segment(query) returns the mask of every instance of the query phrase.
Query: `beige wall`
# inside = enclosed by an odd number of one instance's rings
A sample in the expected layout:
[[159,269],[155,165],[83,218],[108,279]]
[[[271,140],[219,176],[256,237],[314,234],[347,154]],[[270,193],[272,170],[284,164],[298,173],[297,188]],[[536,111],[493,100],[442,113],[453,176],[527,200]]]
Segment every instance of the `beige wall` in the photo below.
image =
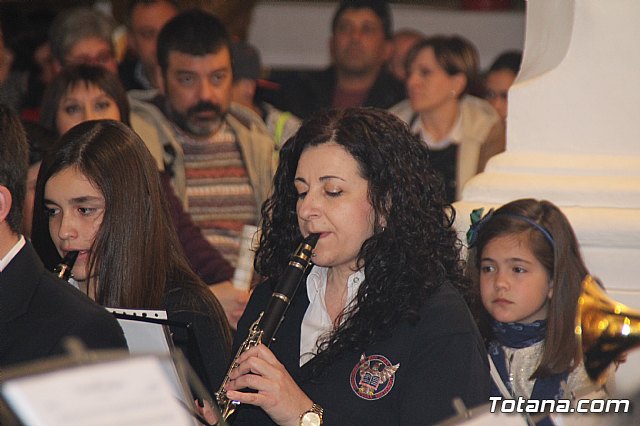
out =
[[[328,2],[259,2],[253,12],[253,18],[249,33],[249,41],[260,50],[264,65],[276,68],[320,68],[326,66],[329,60],[328,45],[332,16],[337,4]],[[475,43],[479,50],[482,68],[487,67],[498,54],[507,49],[522,49],[524,42],[524,11],[469,11],[393,3],[392,8],[394,29],[415,28],[428,35],[438,33],[463,35]]]

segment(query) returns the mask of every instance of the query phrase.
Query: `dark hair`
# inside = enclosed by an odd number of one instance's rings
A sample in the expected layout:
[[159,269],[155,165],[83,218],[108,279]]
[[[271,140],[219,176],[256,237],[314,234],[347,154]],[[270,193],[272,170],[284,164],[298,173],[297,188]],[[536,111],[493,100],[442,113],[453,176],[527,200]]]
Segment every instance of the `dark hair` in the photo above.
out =
[[477,49],[472,42],[465,38],[457,35],[452,36],[436,35],[427,38],[416,43],[410,50],[407,55],[405,66],[408,74],[412,64],[420,52],[427,48],[432,48],[436,59],[438,63],[448,75],[453,76],[460,73],[464,74],[467,80],[465,88],[458,96],[459,98],[466,93],[478,90],[479,80],[479,59]]
[[35,165],[43,160],[47,153],[54,144],[56,140],[56,135],[46,127],[38,123],[27,120],[22,120],[22,124],[24,128],[29,148],[29,166]]
[[249,43],[241,41],[233,41],[231,47],[231,53],[233,72],[233,78],[234,82],[244,79],[255,81],[259,79],[261,75],[261,61],[259,51]]
[[215,53],[226,47],[231,52],[231,39],[225,27],[217,17],[207,12],[197,9],[193,9],[181,13],[167,22],[160,32],[157,42],[157,59],[163,73],[167,72],[169,52],[176,51],[195,56],[202,56]]
[[139,5],[147,6],[154,5],[160,3],[166,3],[174,7],[176,11],[179,10],[179,4],[177,0],[130,0],[127,5],[126,24],[129,27],[131,27],[131,17],[135,8]]
[[49,38],[51,42],[52,57],[60,63],[64,65],[66,56],[76,43],[82,40],[90,38],[98,38],[105,41],[109,46],[113,53],[114,47],[112,36],[116,25],[113,19],[109,16],[98,10],[93,9],[89,7],[76,7],[61,12],[53,21],[50,28]]
[[[544,348],[539,364],[531,379],[560,373],[574,368],[581,359],[580,347],[574,333],[578,299],[582,289],[582,283],[588,272],[581,255],[576,237],[568,220],[558,207],[548,201],[540,201],[533,199],[520,199],[509,203],[496,210],[492,217],[477,230],[477,238],[475,247],[470,253],[470,259],[473,263],[470,273],[476,284],[476,291],[479,291],[479,269],[483,249],[493,239],[507,235],[520,234],[526,237],[532,252],[536,258],[546,269],[553,285],[553,291],[547,314],[547,329]],[[526,220],[530,220],[548,232],[553,240],[553,245],[541,230]],[[480,328],[487,339],[492,337],[485,322]],[[489,321],[489,314],[482,308],[482,321]]]
[[273,192],[262,208],[261,238],[255,261],[256,270],[262,275],[277,280],[283,273],[288,257],[302,238],[296,215],[297,191],[293,183],[299,159],[305,148],[333,142],[343,147],[358,163],[361,175],[368,183],[368,197],[374,212],[374,234],[362,244],[357,262],[364,265],[366,279],[359,288],[356,305],[344,313],[346,319],[332,334],[329,341],[319,349],[319,366],[325,366],[341,353],[350,350],[364,350],[369,344],[389,336],[400,319],[417,322],[419,308],[432,291],[448,280],[465,293],[471,287],[464,277],[459,256],[460,243],[452,226],[454,211],[446,202],[442,183],[430,165],[428,149],[410,132],[406,124],[386,111],[373,108],[352,108],[320,112],[303,123],[297,133],[285,143],[280,153],[279,165],[275,175]]
[[22,222],[23,207],[26,191],[28,147],[24,130],[19,118],[8,106],[0,103],[0,184],[8,189],[11,194],[11,206],[8,214],[6,220],[11,230],[17,234],[21,232]]
[[519,51],[508,51],[499,55],[494,61],[487,72],[488,73],[495,71],[504,70],[509,70],[513,72],[513,74],[517,75],[520,69],[521,64],[522,60],[522,53]]
[[335,33],[338,22],[344,12],[349,9],[369,9],[378,16],[382,23],[386,39],[389,40],[392,36],[392,16],[388,2],[384,0],[342,0],[333,16],[332,25],[332,32]]
[[36,186],[33,229],[33,245],[50,268],[55,249],[49,233],[49,219],[45,211],[44,198],[45,185],[52,176],[70,167],[76,168],[104,195],[105,203],[103,219],[90,251],[89,275],[97,281],[96,302],[104,306],[138,309],[160,309],[168,292],[179,287],[197,295],[200,301],[204,300],[217,315],[221,322],[221,335],[230,343],[230,333],[224,326],[226,317],[219,303],[190,267],[180,245],[154,160],[140,137],[123,123],[111,120],[95,120],[81,123],[70,130],[58,141],[51,156],[44,160]]
[[40,123],[60,137],[56,124],[58,110],[61,100],[65,94],[80,84],[84,84],[86,87],[93,85],[105,92],[108,96],[114,100],[119,110],[121,117],[121,121],[128,125],[129,121],[130,108],[125,90],[117,76],[102,67],[83,64],[72,66],[63,69],[50,84],[45,93],[42,104],[41,111]]

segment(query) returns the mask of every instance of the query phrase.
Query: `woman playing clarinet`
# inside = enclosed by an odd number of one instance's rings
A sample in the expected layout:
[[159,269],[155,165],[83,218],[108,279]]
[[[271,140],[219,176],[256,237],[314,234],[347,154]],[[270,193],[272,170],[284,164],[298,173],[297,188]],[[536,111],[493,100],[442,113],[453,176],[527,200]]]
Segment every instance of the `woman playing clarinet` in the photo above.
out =
[[250,326],[266,306],[280,278],[285,274],[289,256],[305,236],[320,234],[312,255],[313,265],[303,279],[270,346],[260,344],[242,353],[237,359],[226,388],[229,399],[240,402],[231,424],[330,425],[340,424],[393,425],[432,424],[454,414],[452,399],[460,397],[468,408],[488,401],[489,373],[484,345],[463,297],[471,287],[463,274],[459,253],[460,243],[452,226],[453,210],[446,202],[443,185],[430,166],[428,149],[416,139],[402,121],[381,110],[356,108],[323,112],[308,120],[283,147],[271,197],[263,206],[260,244],[256,254],[256,270],[267,280],[258,285],[239,324],[234,347],[238,348],[246,338]]

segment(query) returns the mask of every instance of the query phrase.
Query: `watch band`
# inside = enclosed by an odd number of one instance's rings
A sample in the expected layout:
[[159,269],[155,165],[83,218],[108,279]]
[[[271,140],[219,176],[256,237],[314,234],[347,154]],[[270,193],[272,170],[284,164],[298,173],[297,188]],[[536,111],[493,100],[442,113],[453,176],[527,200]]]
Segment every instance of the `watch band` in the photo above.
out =
[[314,414],[318,416],[319,421],[318,425],[322,425],[323,421],[323,413],[324,411],[322,407],[321,407],[315,403],[313,403],[311,408],[300,415],[300,426],[306,426],[305,417],[308,414]]

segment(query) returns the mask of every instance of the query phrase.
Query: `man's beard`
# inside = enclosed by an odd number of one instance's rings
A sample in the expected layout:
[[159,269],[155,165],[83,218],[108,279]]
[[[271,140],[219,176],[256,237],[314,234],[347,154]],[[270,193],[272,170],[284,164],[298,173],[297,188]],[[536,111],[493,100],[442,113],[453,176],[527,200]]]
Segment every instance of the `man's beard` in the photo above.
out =
[[[180,113],[170,108],[173,121],[182,129],[196,136],[209,136],[215,133],[220,127],[226,115],[226,111],[222,111],[221,107],[210,102],[202,101],[187,110],[185,114]],[[203,119],[196,117],[197,113],[208,112],[213,113],[212,117]]]

